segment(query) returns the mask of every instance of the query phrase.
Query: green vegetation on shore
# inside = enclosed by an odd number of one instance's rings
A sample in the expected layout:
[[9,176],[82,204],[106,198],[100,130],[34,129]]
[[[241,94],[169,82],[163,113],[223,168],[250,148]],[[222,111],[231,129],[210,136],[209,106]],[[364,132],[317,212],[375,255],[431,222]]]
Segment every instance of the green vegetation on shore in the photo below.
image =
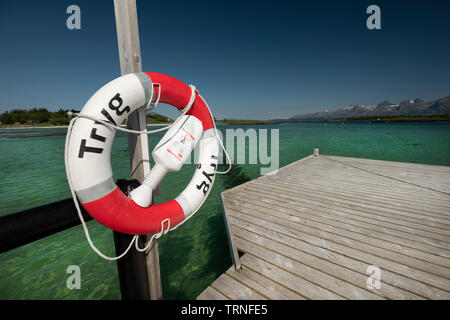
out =
[[168,123],[173,122],[173,120],[165,116],[155,113],[150,113],[152,114],[148,114],[146,118],[147,118],[147,124],[157,124]]
[[51,112],[44,108],[34,108],[29,110],[21,109],[16,109],[9,111],[0,114],[0,124],[3,125],[63,125],[69,123],[69,119],[67,113],[69,110],[60,109],[56,112]]
[[[68,112],[77,113],[77,110],[68,110],[60,109],[55,112],[48,111],[46,108],[34,108],[29,110],[23,109],[15,109],[10,111],[6,111],[0,115],[0,127],[21,126],[25,127],[30,126],[57,126],[68,125],[70,121],[68,114]],[[164,124],[172,121],[171,119],[159,114],[154,113],[147,115],[147,124]]]
[[[6,111],[0,115],[0,127],[32,127],[37,126],[41,127],[50,126],[61,126],[68,125],[70,121],[68,114],[69,111],[75,113],[80,112],[75,110],[69,110],[60,109],[55,112],[48,111],[46,108],[34,108],[29,110],[21,109],[15,109],[10,111]],[[443,115],[407,115],[385,116],[370,116],[326,119],[302,120],[292,120],[287,122],[328,122],[359,121],[382,122],[410,122],[443,121],[450,121],[450,113]],[[215,119],[216,124],[241,125],[271,125],[283,122],[282,120],[273,120],[271,121],[257,120],[222,119],[221,120]],[[147,115],[147,124],[166,124],[172,122],[173,120],[165,116],[155,113],[151,113]]]
[[[37,126],[41,127],[52,126],[61,126],[68,125],[70,121],[68,114],[68,112],[77,113],[77,110],[70,110],[60,109],[55,112],[50,111],[45,108],[34,108],[29,110],[23,109],[15,109],[10,111],[6,111],[0,115],[0,127],[33,127]],[[250,120],[224,119],[215,121],[219,124],[240,125],[268,125],[281,123],[276,121]],[[172,122],[173,120],[165,116],[155,113],[151,113],[147,115],[147,124],[166,124]]]

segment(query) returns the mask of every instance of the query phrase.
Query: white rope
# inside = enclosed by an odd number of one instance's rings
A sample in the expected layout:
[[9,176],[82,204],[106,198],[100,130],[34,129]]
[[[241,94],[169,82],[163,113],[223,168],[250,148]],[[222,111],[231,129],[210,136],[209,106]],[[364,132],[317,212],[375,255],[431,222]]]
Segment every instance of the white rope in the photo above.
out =
[[[149,102],[147,106],[147,110],[151,111],[156,108],[156,107],[160,100],[161,94],[161,84],[159,83],[153,83],[153,86],[156,85],[159,87],[158,96],[154,103],[152,103],[153,98],[154,90],[152,90],[152,94],[149,100]],[[151,108],[149,107],[152,106]]]
[[222,140],[219,135],[218,132],[215,122],[214,117],[213,117],[210,109],[208,104],[204,98],[197,92],[198,94],[203,100],[204,101],[211,116],[215,132],[217,139],[222,149],[225,153],[228,163],[229,166],[227,170],[222,172],[218,171],[215,172],[218,174],[225,174],[229,172],[231,170],[232,164],[231,160],[228,153],[223,144]]
[[[196,90],[194,85],[190,85],[191,91],[191,97],[187,105],[183,110],[180,116],[171,124],[162,128],[151,130],[149,131],[145,129],[141,131],[136,130],[132,130],[115,125],[111,123],[86,114],[76,113],[75,116],[81,118],[86,118],[100,123],[111,128],[124,132],[132,134],[150,134],[159,132],[164,131],[169,129],[179,122],[182,116],[184,116],[192,107],[195,100],[195,94]],[[159,96],[158,101],[154,103],[159,102]]]
[[[171,124],[162,128],[148,131],[147,129],[140,131],[127,129],[89,115],[77,113],[69,124],[65,142],[65,161],[66,173],[72,197],[85,234],[87,240],[92,250],[105,260],[114,261],[120,259],[128,253],[134,242],[136,251],[143,252],[149,249],[154,238],[158,238],[173,230],[191,218],[195,213],[203,204],[206,199],[205,197],[201,204],[195,212],[190,215],[188,219],[186,219],[172,229],[170,229],[171,225],[169,217],[161,222],[161,231],[152,235],[151,239],[147,243],[144,248],[140,248],[138,244],[138,239],[139,235],[134,235],[128,246],[121,255],[113,257],[107,256],[100,251],[94,244],[90,236],[88,228],[81,211],[80,205],[73,186],[70,170],[68,164],[68,147],[71,134],[75,121],[79,118],[84,118],[98,122],[113,129],[132,134],[150,134],[167,130],[174,126],[191,108],[193,106],[197,92],[195,86],[189,85],[191,89],[191,96],[187,105],[183,110],[180,116]],[[219,174],[226,174],[231,168],[231,161],[229,156],[218,133],[216,126],[209,107],[205,100],[199,95],[204,100],[212,119],[216,135],[221,147],[225,153],[228,161],[229,167],[225,172],[215,172]],[[158,96],[151,111],[155,108],[159,101],[161,94],[161,87],[159,83],[160,88]],[[168,222],[168,227],[165,231],[164,226],[164,222]],[[153,91],[148,106],[150,106],[153,98]]]
[[[138,241],[135,242],[135,247],[137,251],[142,252],[146,251],[149,249],[152,242],[154,238],[158,239],[159,238],[163,235],[170,231],[170,219],[168,218],[161,222],[161,230],[159,233],[153,234],[151,238],[147,243],[144,248],[139,248]],[[168,223],[168,227],[165,231],[164,228],[164,223],[166,222]]]
[[70,137],[74,122],[75,122],[76,118],[74,118],[70,121],[69,125],[65,143],[65,160],[66,172],[71,193],[73,200],[85,234],[87,240],[91,248],[95,252],[101,257],[106,260],[114,261],[119,259],[126,255],[130,249],[133,243],[139,237],[135,235],[132,239],[128,247],[123,253],[118,256],[114,257],[110,257],[105,255],[99,250],[97,248],[92,241],[85,221],[80,208],[79,204],[72,182],[70,171],[68,164],[68,146]]

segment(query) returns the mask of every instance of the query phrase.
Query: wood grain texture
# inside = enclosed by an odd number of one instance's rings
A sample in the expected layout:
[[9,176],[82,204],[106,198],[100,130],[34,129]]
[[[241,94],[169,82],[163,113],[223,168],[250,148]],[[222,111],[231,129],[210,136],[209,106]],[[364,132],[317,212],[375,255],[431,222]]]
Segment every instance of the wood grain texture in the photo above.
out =
[[[136,0],[114,0],[114,6],[121,74],[137,73],[142,72],[142,65],[140,47]],[[147,134],[128,134],[128,147],[130,160],[131,174],[131,178],[143,182],[145,178],[150,172],[150,157]],[[150,299],[155,300],[162,299],[162,290],[160,274],[158,242],[154,239],[152,245],[145,253],[145,257],[150,293]],[[127,128],[132,130],[143,131],[146,127],[146,106],[143,107],[130,114],[127,119]],[[143,237],[147,242],[151,237],[147,235]],[[140,254],[133,248],[131,254]]]
[[[235,249],[245,253],[240,259],[241,269],[231,268],[198,297],[203,298],[212,288],[231,299],[248,298],[253,294],[266,299],[450,299],[450,167],[320,155],[307,157],[282,168],[275,175],[263,176],[221,193],[230,240]],[[367,268],[373,264],[381,269],[381,289],[370,289],[367,285]],[[235,292],[247,292],[240,295]]]

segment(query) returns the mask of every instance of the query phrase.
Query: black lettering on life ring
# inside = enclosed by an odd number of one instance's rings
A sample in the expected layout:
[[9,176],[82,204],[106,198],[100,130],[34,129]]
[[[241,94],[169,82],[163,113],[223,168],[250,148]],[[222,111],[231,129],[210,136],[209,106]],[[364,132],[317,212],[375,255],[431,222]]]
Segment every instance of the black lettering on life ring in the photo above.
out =
[[208,174],[207,172],[203,171],[202,174],[207,178],[209,182],[212,182],[212,178],[210,177],[214,177],[214,173]]
[[200,185],[196,185],[197,189],[200,190],[203,188],[202,192],[203,191],[204,196],[208,191],[210,186],[207,182],[203,181],[202,182]]
[[97,128],[92,128],[91,132],[90,137],[91,138],[98,141],[103,142],[107,141],[106,140],[106,137],[101,136],[96,133],[97,132]]
[[98,153],[102,153],[103,149],[104,148],[90,147],[86,146],[86,139],[82,139],[81,141],[78,158],[83,158],[85,152]]
[[[103,108],[101,111],[102,115],[104,115],[107,120],[106,122],[108,122],[116,126],[117,126],[116,122],[115,121],[111,116],[106,109]],[[96,121],[95,124],[101,124],[100,122]]]
[[[205,178],[210,182],[202,181],[201,184],[197,185],[196,184],[196,188],[199,190],[202,190],[204,195],[207,193],[210,187],[210,184],[208,183],[212,183],[212,179],[215,175],[217,167],[217,164],[215,163],[210,163],[210,166],[214,168],[214,172],[209,174],[205,171],[203,169],[202,173]],[[201,168],[201,164],[198,164],[196,169],[200,169]],[[212,155],[211,157],[212,159],[216,159],[218,158],[214,155]]]
[[[112,110],[116,111],[116,113],[119,117],[120,116],[125,112],[129,113],[131,111],[129,106],[127,106],[121,110],[120,109],[123,103],[123,99],[120,97],[120,93],[118,93],[110,100],[109,104],[109,108]],[[117,105],[114,104],[114,102],[117,102]]]

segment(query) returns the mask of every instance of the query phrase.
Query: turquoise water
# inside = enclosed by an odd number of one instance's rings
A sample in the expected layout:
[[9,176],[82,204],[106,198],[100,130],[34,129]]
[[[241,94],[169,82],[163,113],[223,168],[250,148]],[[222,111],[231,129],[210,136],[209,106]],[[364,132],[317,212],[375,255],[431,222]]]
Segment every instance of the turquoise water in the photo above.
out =
[[[92,252],[85,240],[82,229],[78,226],[13,250],[0,255],[0,299],[120,299],[120,292],[115,262],[105,261]],[[343,125],[339,123],[307,123],[257,126],[256,129],[280,129],[280,167],[313,153],[313,148],[318,147],[323,154],[442,165],[450,165],[450,123],[378,123],[354,122]],[[220,192],[239,182],[258,177],[260,173],[260,165],[241,165],[232,175],[218,176],[209,198],[195,216],[175,231],[168,234],[159,240],[160,260],[164,299],[193,299],[231,265],[223,220],[221,212]],[[70,197],[70,193],[66,180],[64,164],[64,129],[26,129],[22,130],[0,130],[0,216]],[[191,178],[194,166],[188,165],[180,172],[167,175],[161,186],[162,194],[156,197],[156,202],[165,202],[175,197]],[[129,165],[126,135],[118,134],[114,143],[112,161],[115,178],[129,178]],[[92,220],[88,224],[94,243],[107,254],[114,255],[112,232]],[[81,270],[81,290],[68,290],[66,284],[68,275],[65,271],[69,265],[79,265]],[[150,136],[150,145],[154,146],[163,135]],[[220,130],[239,128],[236,126],[220,126]],[[31,135],[42,135],[39,137],[23,137]]]

